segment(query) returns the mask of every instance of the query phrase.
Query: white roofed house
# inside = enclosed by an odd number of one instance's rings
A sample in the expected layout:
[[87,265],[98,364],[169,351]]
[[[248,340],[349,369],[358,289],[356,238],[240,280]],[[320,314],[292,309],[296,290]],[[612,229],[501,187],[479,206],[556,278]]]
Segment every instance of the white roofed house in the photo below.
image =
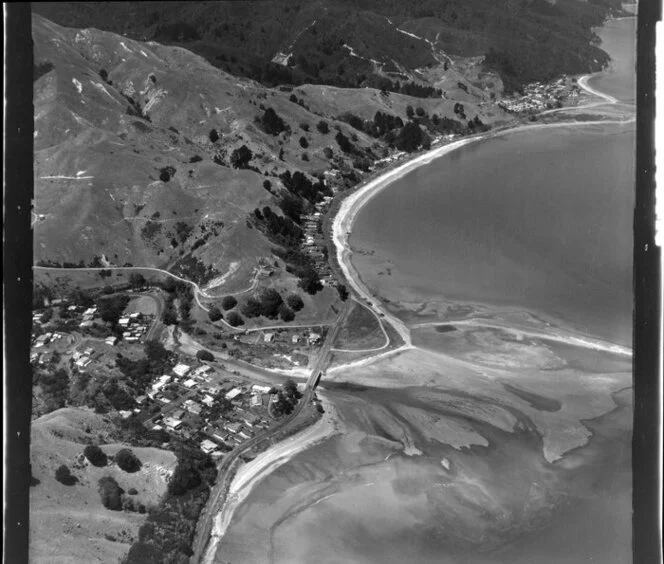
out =
[[211,454],[213,452],[217,449],[217,444],[212,441],[208,440],[210,439],[205,439],[200,443],[200,447],[203,452],[207,454]]
[[182,377],[184,376],[190,371],[191,367],[187,365],[180,363],[173,368],[173,372],[179,376]]
[[236,398],[237,397],[242,394],[242,390],[238,387],[233,389],[226,394],[225,397],[229,401]]

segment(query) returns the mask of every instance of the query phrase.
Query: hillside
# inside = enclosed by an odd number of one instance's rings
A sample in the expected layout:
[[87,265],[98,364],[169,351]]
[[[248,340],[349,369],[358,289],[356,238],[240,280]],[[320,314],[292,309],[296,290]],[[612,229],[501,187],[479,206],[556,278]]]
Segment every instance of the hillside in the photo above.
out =
[[64,2],[34,4],[35,11],[61,24],[76,27],[92,26],[124,34],[131,38],[181,45],[207,58],[212,64],[233,74],[253,78],[267,85],[313,83],[349,87],[374,85],[377,78],[420,80],[415,69],[434,67],[446,61],[453,71],[458,58],[486,57],[484,70],[497,71],[510,90],[529,82],[549,79],[561,73],[580,73],[598,70],[607,60],[606,54],[591,43],[596,39],[591,28],[599,24],[609,14],[621,14],[620,0],[558,0],[555,4],[542,0],[416,0],[408,2],[375,0],[319,0],[312,2],[263,0],[231,2],[102,2],[87,6]]
[[[132,488],[137,489],[137,494],[124,496],[132,499],[136,505],[143,504],[147,509],[158,504],[160,497],[165,493],[167,480],[177,463],[174,453],[153,448],[131,448],[142,463],[142,469],[133,473],[125,472],[112,463],[105,467],[93,467],[82,454],[86,445],[98,440],[107,456],[114,455],[124,445],[104,443],[110,440],[113,425],[102,416],[81,409],[65,408],[52,412],[33,421],[31,429],[31,460],[33,483],[30,493],[30,562],[51,564],[66,563],[116,562],[127,553],[132,542],[137,539],[139,528],[147,516],[136,511],[116,511],[104,508],[98,490],[98,480],[105,476],[113,477],[127,493]],[[73,485],[65,485],[55,479],[55,471],[62,464],[67,465],[78,481]]]
[[[367,88],[355,89],[305,85],[295,89],[269,88],[249,79],[237,78],[212,66],[203,58],[183,48],[136,41],[95,29],[76,30],[62,27],[36,15],[32,17],[35,52],[34,104],[35,260],[49,264],[88,265],[134,265],[163,267],[200,283],[230,272],[227,284],[246,282],[261,257],[274,261],[270,250],[281,241],[250,217],[254,209],[268,206],[281,216],[284,199],[297,200],[297,208],[305,214],[322,195],[321,174],[333,166],[342,172],[342,188],[360,179],[354,168],[388,154],[388,143],[341,120],[348,111],[370,121],[378,110],[407,120],[407,106],[421,106],[428,114],[454,118],[454,102],[445,98],[419,98]],[[482,94],[469,91],[464,102],[467,119],[477,118],[489,124],[506,117],[493,105],[482,105]],[[287,186],[279,176],[286,172],[304,172],[311,186]],[[351,151],[341,151],[335,138],[339,132],[352,141]],[[273,109],[274,120],[283,119],[283,132],[264,117]],[[243,146],[249,150],[247,160],[236,160]],[[329,124],[325,131],[317,126],[321,120]]]

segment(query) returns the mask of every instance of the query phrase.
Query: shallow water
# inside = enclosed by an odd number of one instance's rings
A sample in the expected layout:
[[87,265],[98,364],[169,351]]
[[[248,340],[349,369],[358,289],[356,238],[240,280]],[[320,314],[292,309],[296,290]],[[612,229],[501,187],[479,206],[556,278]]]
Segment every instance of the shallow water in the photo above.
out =
[[[218,563],[351,563],[548,564],[588,562],[631,563],[631,389],[631,380],[629,359],[559,343],[508,339],[499,330],[461,328],[454,331],[417,330],[416,345],[445,352],[445,356],[417,349],[381,363],[338,376],[370,386],[346,390],[331,387],[325,394],[337,410],[342,432],[305,451],[258,483],[235,515],[214,559]],[[633,126],[604,125],[521,132],[467,147],[411,173],[376,197],[359,213],[350,242],[358,251],[353,260],[366,283],[389,299],[462,301],[513,306],[553,317],[577,329],[624,344],[631,344],[631,221],[633,201]],[[610,94],[629,101],[629,87],[614,86]],[[378,389],[381,383],[408,382],[404,388]],[[629,45],[615,37],[614,45]]]
[[631,344],[632,285],[632,219],[634,196],[634,134],[632,126],[605,124],[570,128],[566,127],[519,132],[473,144],[409,173],[370,201],[359,213],[349,242],[356,251],[352,260],[367,285],[392,301],[438,299],[518,306],[562,320],[581,330],[624,344]]

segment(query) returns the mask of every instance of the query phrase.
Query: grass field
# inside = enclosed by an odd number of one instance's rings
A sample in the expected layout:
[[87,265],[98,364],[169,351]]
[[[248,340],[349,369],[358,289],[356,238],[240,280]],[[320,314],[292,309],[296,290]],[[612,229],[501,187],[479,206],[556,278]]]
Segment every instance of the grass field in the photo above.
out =
[[334,345],[336,349],[359,351],[367,349],[375,349],[386,345],[386,339],[379,322],[375,315],[365,307],[359,303],[355,303],[351,312]]

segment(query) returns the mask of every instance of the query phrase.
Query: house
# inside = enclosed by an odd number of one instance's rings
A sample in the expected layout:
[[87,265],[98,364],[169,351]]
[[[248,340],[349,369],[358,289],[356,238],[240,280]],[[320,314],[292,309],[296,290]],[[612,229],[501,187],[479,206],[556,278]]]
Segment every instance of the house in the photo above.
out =
[[127,327],[129,324],[129,318],[125,317],[118,319],[118,325],[122,326],[123,327]]
[[320,334],[311,332],[313,333],[309,333],[308,340],[309,344],[311,345],[319,343],[321,341],[322,337]]
[[257,407],[261,405],[262,404],[262,400],[261,395],[257,394],[252,394],[250,402],[251,407]]
[[115,343],[116,345],[118,339],[114,336],[109,336],[105,341],[106,344],[111,346],[115,346]]
[[257,424],[259,420],[258,416],[257,416],[252,413],[247,412],[242,417],[244,421],[249,427],[253,427]]
[[34,343],[35,348],[41,347],[45,345],[50,341],[51,333],[48,333],[41,335],[36,339],[35,344]]
[[292,343],[295,344],[299,343],[300,337],[299,335],[293,335],[292,338]]
[[171,418],[178,420],[180,420],[184,417],[185,413],[183,409],[177,409],[172,413]]
[[187,365],[183,364],[179,363],[181,364],[177,364],[173,369],[173,372],[179,376],[182,377],[184,376],[190,371],[191,367]]
[[224,428],[228,431],[234,434],[237,434],[241,430],[242,424],[238,422],[234,422],[236,423],[230,423],[226,424]]
[[242,430],[237,433],[238,436],[243,438],[247,441],[250,437],[251,439],[251,434],[243,430]]
[[119,413],[123,419],[127,419],[128,418],[132,415],[132,411],[124,410],[120,410]]
[[195,415],[200,415],[201,411],[202,411],[202,407],[199,403],[194,403],[187,408],[189,412]]
[[208,407],[210,407],[212,406],[214,402],[214,398],[212,396],[208,395],[207,395],[200,401]]
[[146,395],[142,395],[137,397],[136,396],[135,400],[137,404],[141,405],[145,404],[147,400],[147,396]]
[[84,315],[93,315],[96,313],[97,309],[97,307],[95,306],[89,308],[84,311]]
[[200,444],[201,449],[204,453],[209,454],[216,450],[217,449],[217,445],[213,442],[208,439],[204,439]]
[[164,420],[164,424],[170,429],[175,430],[182,426],[183,422],[172,417],[169,417]]
[[189,379],[185,381],[183,385],[187,388],[191,389],[192,388],[197,384],[196,380],[193,379]]
[[206,365],[202,365],[195,369],[191,376],[195,376],[194,377],[202,375],[212,370],[211,366]]
[[81,328],[91,327],[93,325],[93,321],[91,320],[83,320],[79,325],[80,329]]
[[79,358],[75,363],[77,366],[82,368],[85,367],[91,363],[92,361],[88,356],[84,355]]
[[225,399],[229,400],[230,401],[242,394],[242,392],[241,388],[234,388],[229,392],[225,394]]
[[264,341],[265,343],[269,343],[273,341],[276,333],[270,332],[264,334]]
[[251,388],[253,392],[260,393],[268,393],[272,387],[268,386],[263,386],[254,384]]

